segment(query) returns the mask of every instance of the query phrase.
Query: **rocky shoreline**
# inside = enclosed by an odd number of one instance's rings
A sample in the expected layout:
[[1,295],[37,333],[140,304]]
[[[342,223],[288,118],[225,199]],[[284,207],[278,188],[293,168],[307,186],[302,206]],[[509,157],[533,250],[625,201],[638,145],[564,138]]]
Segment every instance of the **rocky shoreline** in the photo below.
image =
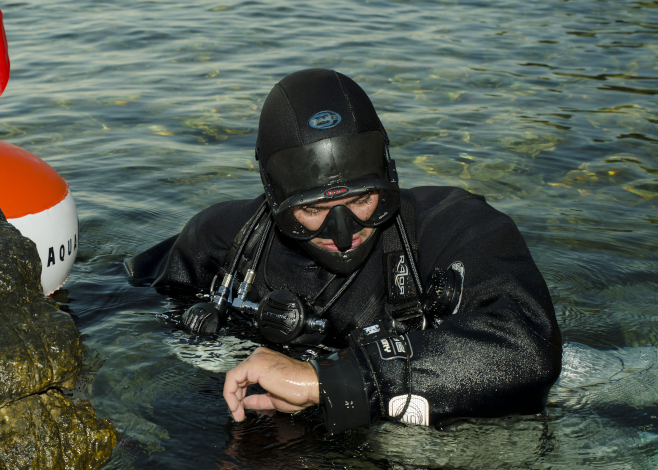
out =
[[40,286],[41,264],[35,245],[8,222],[0,210],[0,469],[96,469],[108,462],[117,439],[117,432],[109,420],[97,418],[88,400],[74,399],[64,395],[64,391],[73,390],[82,366],[82,346],[79,333],[70,315],[60,310],[53,300],[44,296]]

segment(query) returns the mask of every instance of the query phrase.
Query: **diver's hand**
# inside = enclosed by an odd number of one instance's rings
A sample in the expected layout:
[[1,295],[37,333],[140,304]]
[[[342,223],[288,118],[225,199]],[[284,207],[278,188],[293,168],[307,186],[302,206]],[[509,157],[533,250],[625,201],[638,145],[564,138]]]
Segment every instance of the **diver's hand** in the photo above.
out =
[[[276,410],[289,413],[300,410],[319,403],[319,386],[317,374],[313,366],[309,363],[296,360],[282,354],[260,346],[244,361],[232,370],[227,373],[224,386],[223,394],[233,418],[237,421],[242,421],[245,417],[245,409],[264,410]],[[246,396],[248,385],[258,384],[269,393],[265,394]]]

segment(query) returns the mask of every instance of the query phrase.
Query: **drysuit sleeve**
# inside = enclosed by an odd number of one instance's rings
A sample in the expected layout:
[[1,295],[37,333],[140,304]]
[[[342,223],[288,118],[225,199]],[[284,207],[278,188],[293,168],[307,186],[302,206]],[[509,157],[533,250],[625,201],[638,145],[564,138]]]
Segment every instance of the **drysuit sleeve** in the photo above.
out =
[[457,260],[465,267],[462,299],[457,312],[445,318],[438,327],[394,337],[387,342],[375,341],[360,347],[346,348],[333,355],[315,361],[328,431],[334,433],[358,426],[371,424],[380,418],[399,418],[408,423],[442,425],[460,418],[485,418],[537,413],[543,410],[549,390],[559,375],[561,364],[561,339],[548,289],[521,235],[512,220],[483,202],[473,199],[453,205],[433,221],[422,220],[419,226],[420,267],[425,279],[434,267],[446,269]]
[[125,260],[124,264],[133,283],[150,283],[159,290],[168,291],[183,291],[193,289],[204,289],[209,287],[215,274],[220,272],[223,262],[235,236],[264,200],[263,196],[251,200],[230,201],[213,205],[192,217],[179,234],[169,238],[147,250]]

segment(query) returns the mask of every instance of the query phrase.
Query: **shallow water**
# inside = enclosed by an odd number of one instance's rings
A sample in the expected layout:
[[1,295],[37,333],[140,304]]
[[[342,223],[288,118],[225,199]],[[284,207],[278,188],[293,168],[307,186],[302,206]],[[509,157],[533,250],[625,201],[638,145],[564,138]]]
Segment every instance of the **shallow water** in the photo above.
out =
[[[13,74],[0,103],[0,138],[30,150],[51,164],[70,184],[78,206],[81,242],[74,270],[58,300],[74,315],[89,350],[85,380],[76,392],[92,399],[100,416],[111,417],[123,436],[107,468],[411,468],[418,466],[453,468],[657,468],[658,432],[655,350],[658,345],[658,209],[658,65],[658,3],[654,1],[463,1],[267,2],[63,1],[36,0],[3,5]],[[452,184],[486,196],[489,202],[515,219],[549,285],[565,342],[575,343],[568,363],[594,381],[552,388],[546,415],[498,420],[468,421],[443,430],[382,424],[325,441],[314,417],[252,417],[247,424],[231,423],[221,393],[223,374],[250,351],[259,339],[250,330],[237,331],[220,341],[196,347],[161,317],[178,306],[146,287],[130,287],[120,261],[177,232],[193,214],[214,202],[258,196],[262,186],[252,157],[259,110],[271,86],[289,72],[308,67],[332,67],[356,79],[370,95],[390,136],[403,187]],[[619,370],[616,350],[634,365]]]

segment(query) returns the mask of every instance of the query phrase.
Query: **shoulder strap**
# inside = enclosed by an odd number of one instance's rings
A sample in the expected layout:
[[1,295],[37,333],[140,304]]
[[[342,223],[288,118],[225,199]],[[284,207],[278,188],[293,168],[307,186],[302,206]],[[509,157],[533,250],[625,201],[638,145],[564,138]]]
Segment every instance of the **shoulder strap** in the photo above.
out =
[[383,232],[383,261],[384,277],[386,285],[388,310],[394,321],[402,321],[409,320],[413,325],[404,325],[410,329],[417,329],[423,326],[421,306],[419,296],[419,288],[415,284],[412,274],[412,263],[418,266],[418,255],[416,231],[415,200],[410,190],[402,189],[400,196],[400,214],[404,225],[402,229],[406,232],[414,259],[409,261],[407,253],[402,244],[401,237],[397,227],[394,223]]
[[[387,292],[388,310],[392,318],[407,331],[417,330],[425,327],[425,320],[419,294],[420,289],[414,283],[411,274],[412,263],[418,264],[418,254],[415,211],[415,200],[410,190],[401,190],[401,204],[400,211],[405,227],[401,229],[406,231],[414,258],[413,262],[406,259],[406,253],[403,249],[397,227],[391,226],[384,233],[384,255],[383,266]],[[419,236],[421,236],[429,221],[446,209],[456,203],[470,199],[485,200],[483,196],[470,193],[466,193],[442,202],[424,219],[419,231]]]
[[[404,189],[400,189],[400,214],[403,220],[415,258],[417,259],[416,220],[415,213],[415,200],[410,190]],[[401,241],[395,224],[393,224],[383,231],[383,249],[385,254],[403,249]]]
[[419,233],[419,237],[421,237],[426,227],[431,220],[437,215],[449,207],[456,203],[464,200],[473,199],[477,199],[484,202],[486,201],[485,197],[482,195],[471,193],[467,193],[445,200],[432,210],[428,215],[423,221],[420,227]]

